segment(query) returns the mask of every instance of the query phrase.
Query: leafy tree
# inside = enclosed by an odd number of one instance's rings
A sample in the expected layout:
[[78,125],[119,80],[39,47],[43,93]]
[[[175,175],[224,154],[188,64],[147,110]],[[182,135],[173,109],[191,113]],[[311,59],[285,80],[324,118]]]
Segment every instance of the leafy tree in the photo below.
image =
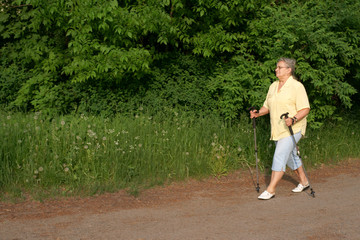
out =
[[298,60],[297,74],[308,90],[312,108],[310,120],[320,123],[323,119],[336,116],[337,110],[343,108],[351,108],[353,103],[359,104],[359,57],[360,2],[353,0],[340,1],[322,0],[292,0],[286,1],[264,0],[143,0],[139,1],[93,0],[17,0],[13,1],[5,0],[0,4],[0,58],[1,64],[0,95],[1,103],[9,108],[15,106],[25,109],[53,113],[64,113],[87,111],[98,114],[109,114],[128,111],[144,104],[157,111],[164,107],[177,107],[197,112],[210,111],[221,115],[227,119],[234,119],[250,105],[261,106],[269,85],[275,78],[273,70],[278,57],[287,56]]
[[249,42],[254,46],[259,46],[253,50],[263,62],[271,62],[278,57],[285,56],[293,57],[298,60],[298,66],[297,73],[300,80],[304,82],[310,97],[313,110],[310,115],[311,119],[323,119],[332,116],[340,105],[348,108],[352,105],[350,97],[357,92],[351,83],[360,79],[350,72],[351,68],[359,69],[359,23],[354,25],[346,23],[347,13],[359,16],[360,4],[355,1],[343,1],[339,2],[329,1],[304,1],[304,4],[299,4],[295,0],[288,4],[281,4],[276,7],[269,7],[264,8],[259,19],[252,21],[249,30]]

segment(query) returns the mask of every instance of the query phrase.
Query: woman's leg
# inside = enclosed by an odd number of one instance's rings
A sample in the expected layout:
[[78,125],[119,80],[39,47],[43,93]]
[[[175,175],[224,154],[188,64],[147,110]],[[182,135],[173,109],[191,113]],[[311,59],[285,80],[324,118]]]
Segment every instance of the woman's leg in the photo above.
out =
[[[276,189],[277,184],[279,183],[283,176],[286,168],[286,165],[291,159],[292,161],[290,165],[300,164],[298,166],[301,166],[301,162],[299,163],[299,161],[295,162],[293,160],[293,156],[291,155],[295,154],[296,156],[296,149],[293,140],[292,136],[288,136],[276,142],[276,147],[273,159],[272,170],[272,174],[270,183],[267,189],[268,193],[274,194]],[[296,143],[300,140],[301,136],[301,135],[300,131],[294,135]],[[297,172],[301,175],[299,176],[305,175],[302,170],[302,172],[301,173],[302,168]],[[292,169],[295,169],[295,167],[291,166]],[[296,168],[299,169],[299,167]]]
[[[308,179],[307,181],[306,175],[299,156],[297,154],[297,150],[295,145],[294,148],[291,153],[288,160],[287,164],[296,174],[299,179],[300,183],[304,186],[308,184]],[[294,137],[297,144],[301,137],[301,133],[299,131]]]
[[284,174],[284,171],[272,171],[271,179],[270,183],[267,188],[267,191],[272,194],[275,194],[276,187],[279,182],[282,178]]
[[300,181],[300,183],[304,186],[306,186],[308,184],[308,180],[307,179],[304,171],[303,166],[300,166],[298,169],[294,170],[294,171],[298,177]]

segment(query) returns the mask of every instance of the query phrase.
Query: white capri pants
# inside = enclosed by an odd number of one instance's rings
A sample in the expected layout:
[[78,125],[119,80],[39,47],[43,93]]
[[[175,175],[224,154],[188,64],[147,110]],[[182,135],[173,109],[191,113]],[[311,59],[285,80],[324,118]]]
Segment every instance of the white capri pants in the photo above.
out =
[[[302,165],[301,160],[297,154],[296,146],[294,143],[292,136],[288,136],[277,141],[275,141],[276,147],[273,159],[272,168],[273,171],[284,171],[285,173],[286,165],[290,167],[293,171],[297,169]],[[296,143],[300,140],[301,136],[301,131],[294,135]]]

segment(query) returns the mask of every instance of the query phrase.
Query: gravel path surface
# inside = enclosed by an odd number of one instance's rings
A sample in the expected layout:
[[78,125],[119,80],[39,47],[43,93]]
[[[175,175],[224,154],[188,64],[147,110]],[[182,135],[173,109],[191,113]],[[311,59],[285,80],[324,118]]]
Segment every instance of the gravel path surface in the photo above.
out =
[[[297,183],[292,173],[288,172],[280,183],[275,198],[267,201],[256,200],[258,195],[253,186],[250,173],[245,171],[236,173],[221,179],[209,179],[205,181],[192,180],[185,183],[175,183],[165,187],[160,187],[145,191],[137,198],[129,196],[124,191],[81,199],[77,198],[48,201],[41,203],[30,200],[19,204],[0,203],[0,239],[112,239],[146,240],[179,239],[321,239],[360,239],[360,160],[351,160],[336,166],[325,166],[309,172],[316,197],[312,198],[308,191],[300,193],[292,193],[291,190]],[[268,177],[261,177],[261,191],[265,190]]]

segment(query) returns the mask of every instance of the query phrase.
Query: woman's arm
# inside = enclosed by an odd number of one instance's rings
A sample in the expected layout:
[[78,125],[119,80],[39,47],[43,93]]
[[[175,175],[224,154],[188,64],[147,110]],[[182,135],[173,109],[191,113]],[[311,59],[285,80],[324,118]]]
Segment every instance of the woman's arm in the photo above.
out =
[[[298,121],[299,121],[304,118],[309,114],[310,110],[310,108],[305,108],[300,110],[292,117],[296,119],[294,122],[294,124]],[[292,118],[289,118],[285,120],[285,122],[287,126],[291,126],[293,123],[293,122]]]

